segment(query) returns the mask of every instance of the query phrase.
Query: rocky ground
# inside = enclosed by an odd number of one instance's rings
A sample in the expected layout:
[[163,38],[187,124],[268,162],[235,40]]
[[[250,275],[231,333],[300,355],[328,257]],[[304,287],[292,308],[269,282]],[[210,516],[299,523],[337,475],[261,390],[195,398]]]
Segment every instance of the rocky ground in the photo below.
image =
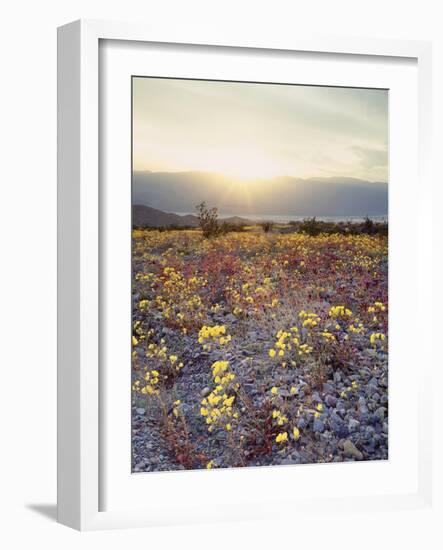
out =
[[[257,316],[257,308],[248,314],[234,315],[235,305],[216,290],[208,297],[208,287],[218,285],[222,264],[211,272],[206,261],[214,252],[205,244],[203,250],[196,253],[187,239],[177,268],[177,251],[166,248],[167,236],[156,236],[157,251],[146,240],[135,255],[134,273],[149,274],[149,288],[138,283],[134,287],[134,322],[137,343],[134,347],[134,373],[153,368],[152,359],[146,356],[148,341],[143,340],[145,331],[150,331],[149,341],[165,342],[169,353],[177,354],[184,365],[171,384],[160,391],[162,402],[169,403],[167,412],[161,413],[158,396],[133,393],[132,428],[132,472],[164,471],[206,467],[209,462],[214,467],[256,466],[388,459],[388,367],[387,344],[379,345],[371,339],[387,329],[387,313],[379,301],[380,311],[373,314],[371,304],[380,299],[386,304],[387,280],[386,256],[379,241],[351,240],[330,260],[323,251],[330,253],[331,243],[320,238],[302,240],[292,252],[299,266],[310,265],[295,271],[290,262],[274,261],[270,265],[266,249],[260,257],[255,251],[242,256],[242,262],[254,266],[253,276],[258,280],[262,271],[270,279],[271,297],[279,296],[279,304],[272,315]],[[318,313],[319,326],[310,331],[299,323],[302,340],[321,347],[320,329],[331,325],[330,308],[345,301],[353,308],[352,319],[340,319],[333,337],[347,353],[322,366],[321,376],[313,376],[317,370],[316,358],[329,357],[314,348],[311,359],[283,369],[281,362],[270,357],[277,331],[297,321],[302,306]],[[151,283],[159,278],[166,265],[173,265],[186,281],[205,269],[206,284],[200,295],[208,304],[217,302],[220,306],[215,312],[207,306],[204,323],[211,326],[223,326],[233,339],[225,346],[206,351],[197,341],[198,330],[186,330],[170,322],[164,303],[176,313],[187,311],[184,304],[190,297],[184,290],[183,304],[179,303],[180,296],[166,298],[164,277],[159,283]],[[201,412],[201,402],[214,388],[210,365],[221,359],[227,362],[240,387],[235,403],[240,417],[231,431],[216,428],[210,433]],[[260,414],[269,406],[286,411],[289,421],[280,429],[290,434],[284,444],[276,442],[274,431],[266,452],[254,452],[263,448],[263,435],[251,435],[254,414]],[[183,462],[180,452],[165,435],[164,417],[172,418],[173,402],[178,400],[195,459],[191,464]],[[352,321],[356,328],[359,321],[366,326],[360,333],[351,332],[349,325]],[[250,271],[237,275],[245,280],[251,281]],[[239,249],[238,240],[230,244],[229,251]],[[314,297],[311,284],[314,279],[319,288]],[[298,430],[297,438],[291,435],[294,428]],[[362,242],[369,250],[362,253]],[[146,300],[148,308],[139,306]],[[359,247],[355,255],[352,246]],[[163,305],[159,309],[159,294]],[[263,285],[263,278],[255,286]]]
[[[363,365],[353,370],[336,369],[321,387],[313,391],[301,372],[279,369],[272,379],[296,387],[298,392],[291,399],[310,408],[322,403],[322,414],[318,418],[308,412],[302,413],[296,422],[302,436],[295,444],[281,449],[276,443],[272,454],[255,458],[247,462],[249,466],[371,460],[384,460],[388,458],[388,381],[387,364],[383,355],[368,349],[367,365]],[[198,450],[202,452],[221,466],[226,465],[226,434],[222,432],[210,437],[200,414],[200,399],[209,393],[210,376],[208,369],[208,354],[200,352],[191,338],[180,337],[180,344],[183,348],[186,368],[176,381],[173,395],[181,400],[184,414]],[[157,417],[150,415],[145,405],[139,401],[133,405],[133,472],[185,469],[169,452],[159,429]],[[257,378],[262,374],[254,363],[254,345],[242,349],[238,355],[232,350],[227,356],[250,397],[259,404],[265,394],[267,374],[263,374],[263,383],[257,382]],[[260,340],[252,330],[251,340],[257,349],[262,348]],[[339,397],[353,385],[358,384],[358,389],[347,393],[346,397]]]

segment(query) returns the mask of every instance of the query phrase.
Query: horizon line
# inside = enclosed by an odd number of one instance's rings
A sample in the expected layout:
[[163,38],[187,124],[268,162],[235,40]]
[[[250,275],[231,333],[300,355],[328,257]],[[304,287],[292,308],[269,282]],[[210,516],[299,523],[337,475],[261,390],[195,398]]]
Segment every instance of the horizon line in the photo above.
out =
[[158,170],[158,171],[146,169],[136,169],[132,168],[132,176],[136,173],[165,174],[197,174],[219,176],[223,178],[245,182],[246,181],[269,180],[283,178],[297,179],[305,181],[314,180],[331,180],[336,179],[351,180],[369,183],[372,184],[383,184],[388,185],[388,181],[374,180],[368,180],[351,176],[314,176],[304,177],[286,174],[277,175],[268,177],[257,177],[243,178],[236,176],[230,175],[220,172],[215,172],[200,170]]

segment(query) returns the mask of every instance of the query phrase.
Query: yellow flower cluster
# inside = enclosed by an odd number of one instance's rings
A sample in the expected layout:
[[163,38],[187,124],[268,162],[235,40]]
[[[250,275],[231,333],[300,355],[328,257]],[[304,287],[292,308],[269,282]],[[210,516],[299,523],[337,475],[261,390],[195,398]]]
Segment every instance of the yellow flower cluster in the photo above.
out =
[[280,410],[276,409],[274,409],[272,413],[272,417],[276,422],[278,426],[281,426],[287,423],[288,419]]
[[144,395],[158,395],[159,393],[158,385],[160,380],[160,373],[156,370],[152,370],[145,373],[143,381],[138,380],[134,382],[133,390],[134,389]]
[[327,341],[335,341],[336,339],[335,335],[328,331],[323,331],[320,333],[323,338]]
[[173,413],[175,417],[178,417],[180,413],[180,410],[181,400],[175,400],[173,404]]
[[285,443],[288,439],[288,433],[286,432],[282,432],[277,435],[275,440],[276,440],[277,443]]
[[360,334],[364,333],[365,329],[363,323],[359,322],[355,322],[351,324],[350,324],[348,328],[348,331],[355,334]]
[[211,350],[213,345],[216,344],[222,346],[230,342],[232,338],[231,335],[226,334],[226,328],[224,325],[220,325],[208,326],[204,325],[200,330],[198,336],[198,342],[202,345],[204,350]]
[[340,318],[351,317],[353,312],[349,309],[345,308],[346,307],[342,305],[338,305],[330,308],[329,312],[329,316],[335,318]]
[[161,275],[156,278],[152,286],[155,294],[153,304],[162,314],[169,324],[183,328],[187,328],[195,326],[205,316],[206,310],[200,294],[207,284],[207,280],[196,276],[188,278],[182,273],[174,267],[168,266],[163,268]]
[[369,306],[367,310],[369,314],[370,313],[374,313],[378,311],[380,311],[382,312],[386,310],[386,307],[382,302],[376,301],[373,306]]
[[303,310],[299,313],[299,317],[302,321],[302,326],[305,328],[313,328],[319,324],[320,318],[317,314],[311,312],[307,312]]
[[[276,335],[277,340],[276,341],[273,348],[268,351],[268,355],[272,358],[276,357],[281,358],[288,356],[290,357],[290,365],[296,368],[297,364],[296,360],[301,358],[301,357],[310,353],[313,351],[313,347],[306,343],[301,344],[298,327],[294,326],[289,331],[279,330]],[[309,316],[307,319],[313,319],[314,324],[318,322],[314,318]],[[282,367],[287,367],[287,362],[281,363]]]
[[307,344],[301,344],[298,348],[298,352],[300,356],[304,355],[309,354],[313,351],[313,347]]
[[[280,302],[276,295],[276,289],[273,288],[271,276],[263,277],[263,273],[256,266],[252,267],[245,264],[239,274],[231,278],[225,289],[226,296],[232,308],[233,314],[237,316],[258,315],[262,313],[264,309],[272,309],[277,307]],[[246,282],[241,283],[242,280]]]
[[135,274],[135,280],[138,281],[146,281],[151,280],[154,274],[152,273],[147,273],[139,272]]
[[320,417],[322,412],[323,412],[323,405],[320,403],[318,403],[315,410],[314,415],[316,417]]
[[282,330],[279,330],[276,335],[277,339],[275,343],[275,349],[270,349],[268,353],[271,358],[275,357],[277,354],[280,358],[284,356],[286,351],[290,351],[293,349],[293,345],[297,346],[301,343],[297,334],[298,332],[298,327],[292,327],[290,332]]
[[208,431],[212,431],[215,425],[222,425],[226,431],[231,431],[232,427],[232,421],[238,419],[239,414],[233,407],[236,397],[233,392],[238,389],[239,385],[235,381],[235,374],[229,371],[229,363],[226,361],[217,361],[211,366],[213,380],[216,385],[212,392],[206,397],[201,402],[200,414],[205,418],[205,421],[208,426]]
[[[148,337],[152,335],[153,331],[152,329],[149,329],[146,334],[144,333],[141,321],[137,319],[133,324],[132,347],[135,348],[138,344],[142,342]],[[137,353],[135,351],[133,348],[133,355]]]
[[164,338],[157,343],[153,341],[149,341],[153,335],[154,330],[150,329],[146,332],[147,342],[145,355],[149,360],[147,364],[139,359],[141,358],[133,355],[133,370],[136,379],[133,384],[134,391],[144,396],[159,395],[159,391],[160,387],[164,387],[168,381],[173,380],[179,373],[184,366],[177,356],[169,353]]
[[163,364],[163,366],[170,367],[173,371],[178,372],[184,367],[183,363],[179,361],[177,356],[172,354],[168,356],[168,349],[165,343],[165,339],[160,339],[160,346],[154,342],[148,343],[146,355],[149,358],[155,358]]
[[385,342],[385,335],[382,333],[372,333],[370,336],[370,342],[375,348],[379,342],[381,344],[384,340]]

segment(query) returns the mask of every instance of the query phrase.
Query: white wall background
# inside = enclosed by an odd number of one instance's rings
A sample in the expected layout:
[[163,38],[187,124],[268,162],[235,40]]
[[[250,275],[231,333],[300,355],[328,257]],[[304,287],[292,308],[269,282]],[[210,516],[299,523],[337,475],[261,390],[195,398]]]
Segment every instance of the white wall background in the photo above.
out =
[[[268,524],[244,524],[80,534],[54,523],[56,486],[56,105],[56,27],[77,18],[117,19],[175,26],[223,28],[227,36],[252,28],[270,36],[300,29],[323,33],[434,40],[434,146],[436,162],[442,156],[443,50],[443,17],[439,0],[423,0],[419,2],[376,0],[274,0],[270,2],[231,0],[58,0],[17,0],[2,5],[0,38],[1,42],[0,129],[1,149],[0,174],[0,278],[0,371],[3,379],[0,388],[0,518],[0,545],[5,548],[95,548],[99,544],[111,548],[224,548],[268,548],[306,546],[317,548],[437,548],[442,542],[442,529],[437,527],[437,514],[442,512],[440,499],[434,512],[402,512],[366,517],[357,513],[344,519],[338,516],[314,516],[300,525],[295,517],[292,525]],[[435,169],[436,213],[443,207],[441,170]],[[425,322],[438,334],[441,298],[437,296],[439,303],[434,304],[434,327],[430,316]],[[442,464],[441,423],[435,422],[434,431],[440,440],[435,462]],[[434,385],[436,399],[435,414],[442,421],[438,404],[441,388],[441,375],[438,371],[439,381]],[[443,248],[441,223],[436,215],[436,245]],[[436,479],[442,495],[440,468],[436,468]],[[441,263],[435,276],[438,283],[442,280]]]

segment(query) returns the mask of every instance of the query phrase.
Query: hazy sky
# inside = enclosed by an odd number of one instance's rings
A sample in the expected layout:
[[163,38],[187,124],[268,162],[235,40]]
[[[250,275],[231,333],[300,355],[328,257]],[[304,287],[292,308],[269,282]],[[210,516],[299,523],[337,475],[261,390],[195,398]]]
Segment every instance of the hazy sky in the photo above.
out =
[[133,78],[133,131],[134,169],[157,171],[209,171],[242,178],[269,177],[286,175],[295,177],[344,176],[388,182],[388,91],[300,86],[215,82],[146,78]]

